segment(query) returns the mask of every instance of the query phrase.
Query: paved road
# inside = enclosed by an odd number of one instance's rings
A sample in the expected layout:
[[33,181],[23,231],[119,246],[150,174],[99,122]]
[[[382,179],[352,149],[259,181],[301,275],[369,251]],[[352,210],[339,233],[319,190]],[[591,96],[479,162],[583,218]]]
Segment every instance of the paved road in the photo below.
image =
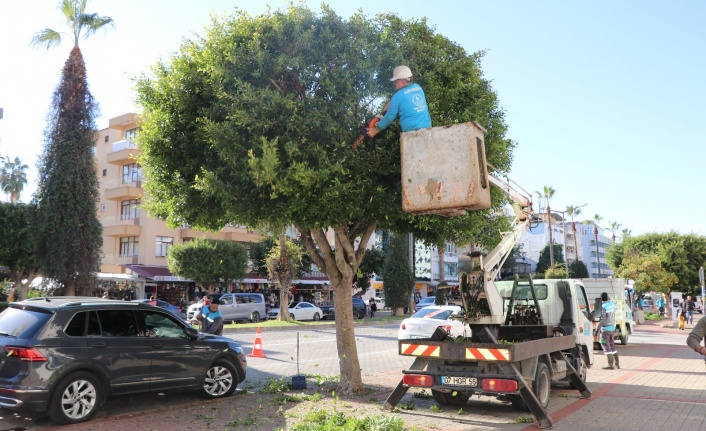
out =
[[[622,370],[602,370],[606,359],[597,351],[595,366],[588,373],[588,384],[593,393],[592,400],[580,400],[577,392],[563,387],[553,388],[549,409],[556,430],[620,430],[705,429],[706,385],[704,361],[684,344],[688,332],[652,324],[638,326],[627,346],[619,346]],[[529,417],[529,413],[514,411],[507,401],[488,397],[472,398],[462,415],[454,411],[433,412],[434,401],[414,398],[411,390],[402,402],[412,401],[417,408],[394,413],[410,425],[429,430],[519,430],[536,428],[515,421],[519,417]],[[346,402],[359,414],[380,414],[379,406],[400,377],[400,370],[408,367],[412,359],[396,355],[396,325],[356,328],[357,343],[364,383],[375,388],[363,400]],[[72,428],[78,430],[113,430],[116,423],[125,430],[141,427],[133,415],[151,423],[148,429],[161,430],[189,429],[182,416],[172,416],[172,411],[179,410],[187,413],[203,405],[192,392],[163,395],[148,395],[110,401],[91,423]],[[297,333],[290,331],[262,331],[262,340],[265,358],[250,358],[247,385],[259,385],[270,377],[289,377],[297,372],[296,355]],[[299,332],[299,372],[326,376],[339,374],[334,329],[325,327]],[[48,419],[27,415],[18,415],[0,408],[0,430],[41,429],[46,430],[53,425]],[[248,353],[252,351],[256,333],[249,331],[226,334],[242,344]],[[251,398],[234,397],[219,404],[240,403]],[[209,429],[231,429],[213,422]],[[200,417],[201,413],[193,413],[191,417]]]

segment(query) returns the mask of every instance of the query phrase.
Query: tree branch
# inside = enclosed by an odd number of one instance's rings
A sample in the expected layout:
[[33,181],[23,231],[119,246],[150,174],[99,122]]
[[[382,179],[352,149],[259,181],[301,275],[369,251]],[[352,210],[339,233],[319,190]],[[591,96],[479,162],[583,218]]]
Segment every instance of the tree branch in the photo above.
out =
[[314,264],[325,272],[325,263],[322,258],[321,254],[317,251],[316,246],[313,241],[310,231],[295,225],[295,226],[300,233],[300,238],[302,242],[307,250],[309,256],[312,260]]

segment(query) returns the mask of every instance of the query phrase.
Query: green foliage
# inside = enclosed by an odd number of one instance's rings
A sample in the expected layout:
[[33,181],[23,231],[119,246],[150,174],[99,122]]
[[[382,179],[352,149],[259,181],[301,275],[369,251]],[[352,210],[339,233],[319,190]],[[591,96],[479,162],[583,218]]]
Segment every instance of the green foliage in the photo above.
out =
[[408,249],[408,236],[403,234],[393,234],[390,239],[388,252],[383,273],[383,289],[386,306],[394,310],[395,308],[408,306],[410,301],[410,296],[414,285],[414,281],[409,264]]
[[370,279],[376,274],[380,274],[383,272],[386,258],[386,253],[382,250],[377,248],[373,248],[366,251],[365,255],[358,270],[356,284],[364,293],[370,286]]
[[38,187],[35,198],[38,207],[36,236],[37,242],[37,258],[44,277],[58,281],[65,295],[86,294],[96,285],[95,273],[100,269],[102,238],[102,227],[97,216],[99,193],[93,152],[95,145],[95,119],[98,107],[88,89],[84,60],[78,47],[74,46],[63,68],[61,80],[53,95],[45,137],[43,153],[38,163]]
[[0,161],[3,165],[0,169],[0,189],[7,194],[10,195],[10,201],[13,203],[18,203],[20,196],[25,184],[27,183],[27,178],[25,170],[28,169],[28,165],[22,163],[19,157],[15,157],[14,161],[11,161],[9,157],[4,160],[4,162],[0,156]]
[[[112,18],[106,16],[102,17],[95,13],[86,13],[85,8],[87,4],[87,0],[61,0],[59,9],[62,13],[70,29],[70,34],[73,38],[72,42],[77,48],[82,35],[85,40],[103,27],[115,27]],[[36,33],[33,37],[31,44],[34,47],[45,47],[47,50],[60,44],[62,35],[69,35],[68,33],[47,28]]]
[[698,274],[699,267],[706,265],[706,238],[693,234],[680,234],[672,231],[667,233],[652,233],[634,237],[630,236],[624,237],[622,242],[611,247],[607,250],[606,262],[616,273],[621,272],[621,268],[625,269],[635,264],[625,264],[624,260],[631,256],[635,257],[635,252],[644,257],[653,254],[658,256],[662,268],[676,277],[676,282],[671,284],[686,294],[700,294]]
[[251,244],[248,251],[252,269],[255,274],[262,278],[268,278],[267,261],[267,255],[270,250],[277,242],[275,238],[269,236],[257,243]]
[[279,379],[272,378],[268,378],[266,383],[264,387],[259,391],[266,394],[276,394],[283,393],[289,391],[289,384],[287,380],[283,378]]
[[575,279],[576,278],[588,278],[589,276],[588,270],[586,266],[583,262],[579,260],[575,260],[569,264],[569,278]]
[[656,321],[660,321],[662,320],[662,316],[661,318],[658,313],[652,313],[646,312],[644,315],[645,320]]
[[547,269],[544,275],[545,280],[546,279],[563,279],[567,278],[567,274],[564,267],[562,266],[560,267],[556,267],[553,269]]
[[[283,262],[281,258],[281,251],[279,241],[272,246],[266,257],[266,264],[268,271],[268,278],[272,281],[277,283],[284,278],[291,282],[301,267],[303,262],[304,250],[301,246],[294,243],[290,238],[285,239],[285,250],[286,258]],[[289,288],[289,286],[284,287]]]
[[[35,205],[4,203],[0,203],[0,266],[6,266],[10,277],[19,287],[23,279],[33,279],[38,272],[38,265],[35,253],[35,233],[32,225],[35,221],[37,208]],[[20,298],[18,292],[16,298]]]
[[422,390],[413,394],[414,399],[415,398],[422,399],[432,399],[433,397],[431,393],[426,392],[426,390],[422,389]]
[[341,412],[325,410],[318,408],[314,408],[306,414],[300,422],[292,427],[290,431],[338,431],[342,430],[371,431],[383,430],[388,431],[405,431],[409,430],[402,419],[388,415],[380,415],[365,417],[358,417],[348,416]]
[[[540,252],[537,264],[536,271],[538,273],[543,273],[547,271],[550,267],[550,244],[548,242]],[[562,249],[560,245],[556,244],[551,248],[553,250],[555,266],[564,265],[564,258]]]
[[245,276],[247,265],[247,252],[244,246],[238,243],[229,241],[219,241],[199,238],[195,240],[172,246],[167,256],[167,262],[170,272],[178,276],[190,279],[212,291],[214,287],[218,285],[221,280],[241,279]]
[[657,254],[648,254],[644,255],[640,252],[636,250],[631,250],[622,258],[622,263],[615,272],[616,276],[630,279],[635,281],[634,287],[636,291],[646,292],[647,291],[653,291],[667,294],[671,287],[676,284],[678,280],[676,275],[667,271],[663,266],[661,259]]

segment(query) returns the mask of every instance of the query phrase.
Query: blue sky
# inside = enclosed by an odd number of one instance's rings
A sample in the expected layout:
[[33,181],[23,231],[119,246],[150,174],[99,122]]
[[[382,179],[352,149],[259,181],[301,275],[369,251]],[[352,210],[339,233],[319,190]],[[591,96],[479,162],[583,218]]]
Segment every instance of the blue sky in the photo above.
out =
[[[327,3],[341,16],[348,19],[358,8],[368,15],[391,11],[405,18],[426,18],[436,31],[464,47],[469,52],[484,50],[483,71],[498,96],[509,126],[508,137],[517,142],[511,177],[530,193],[551,185],[556,191],[550,206],[561,211],[568,205],[585,205],[580,219],[601,215],[604,228],[614,221],[636,234],[671,231],[706,235],[702,217],[706,215],[700,174],[706,161],[706,86],[702,83],[706,64],[703,45],[706,40],[706,2],[691,0],[672,1],[487,1],[333,1]],[[145,71],[159,58],[177,50],[183,39],[204,33],[211,11],[220,14],[237,7],[253,15],[267,11],[263,1],[182,0],[89,0],[88,11],[113,17],[117,28],[80,44],[87,65],[90,90],[100,105],[102,114],[96,125],[105,129],[108,119],[135,110],[130,77]],[[68,41],[49,52],[29,49],[32,34],[45,27],[64,29],[56,0],[0,1],[0,107],[4,109],[4,118],[0,120],[0,155],[20,158],[30,166],[29,181],[21,201],[29,201],[36,187],[36,161],[42,150],[45,118],[55,86],[71,46]],[[272,8],[282,7],[285,2],[271,1]],[[308,2],[316,10],[321,2]]]

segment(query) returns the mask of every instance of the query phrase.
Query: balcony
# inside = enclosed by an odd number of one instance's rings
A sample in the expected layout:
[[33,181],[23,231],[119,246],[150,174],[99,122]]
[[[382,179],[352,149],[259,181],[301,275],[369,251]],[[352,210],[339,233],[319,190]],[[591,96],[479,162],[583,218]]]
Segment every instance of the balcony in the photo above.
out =
[[103,236],[112,237],[139,236],[141,233],[140,218],[123,219],[120,217],[111,216],[100,219],[103,226]]
[[125,265],[138,264],[139,262],[138,256],[122,256],[115,254],[107,254],[102,257],[101,262],[102,265],[115,265],[113,266]]
[[141,152],[141,150],[137,147],[135,143],[130,140],[122,140],[112,144],[112,151],[107,154],[107,163],[121,166],[128,161],[135,161]]
[[134,181],[122,184],[117,180],[110,180],[105,183],[105,197],[107,200],[120,201],[135,199],[140,199],[142,196],[142,192],[141,181]]

